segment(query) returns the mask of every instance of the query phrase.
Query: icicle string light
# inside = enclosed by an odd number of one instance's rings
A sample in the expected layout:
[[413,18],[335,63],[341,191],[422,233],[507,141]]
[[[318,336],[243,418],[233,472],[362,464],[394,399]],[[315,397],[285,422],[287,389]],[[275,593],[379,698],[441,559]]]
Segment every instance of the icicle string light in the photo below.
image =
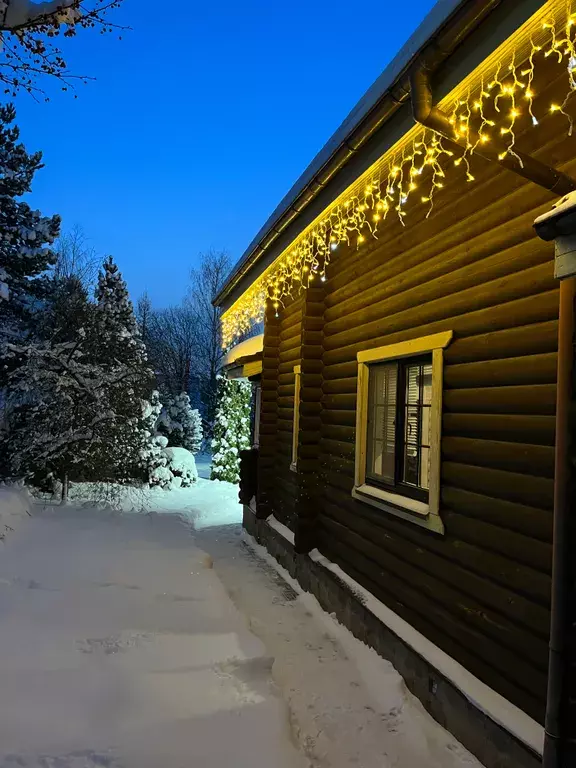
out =
[[567,88],[564,101],[543,107],[566,121],[568,136],[573,133],[573,118],[567,110],[570,100],[576,89],[576,13],[572,12],[573,0],[559,0],[545,5],[545,17],[538,15],[528,22],[531,33],[519,51],[508,42],[488,60],[480,76],[467,78],[465,93],[452,101],[447,97],[440,106],[448,113],[461,149],[453,152],[452,144],[431,130],[416,125],[410,132],[297,238],[249,288],[222,317],[223,346],[228,347],[255,323],[263,320],[266,305],[270,303],[276,312],[292,297],[304,290],[317,278],[323,281],[332,256],[342,244],[358,248],[369,238],[377,238],[380,227],[393,215],[406,227],[409,207],[423,206],[428,217],[433,212],[435,196],[446,184],[448,173],[464,172],[466,182],[474,182],[473,159],[480,145],[497,139],[505,146],[498,158],[503,159],[509,154],[520,160],[515,151],[517,132],[527,124],[537,126],[542,116],[537,113],[535,81],[540,63],[551,57],[567,69]]

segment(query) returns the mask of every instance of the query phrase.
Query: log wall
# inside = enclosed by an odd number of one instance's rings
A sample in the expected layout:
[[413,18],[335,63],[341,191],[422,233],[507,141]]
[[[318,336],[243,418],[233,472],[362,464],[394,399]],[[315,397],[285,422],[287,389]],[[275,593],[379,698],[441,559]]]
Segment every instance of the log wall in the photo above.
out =
[[260,463],[258,515],[265,517],[271,514],[294,531],[299,482],[297,474],[290,470],[294,415],[294,366],[300,364],[302,331],[302,310],[304,297],[300,296],[276,313],[272,306],[266,310],[263,356],[263,368],[261,382]]
[[[451,181],[436,197],[434,214],[427,219],[425,208],[409,211],[405,228],[393,218],[358,250],[340,245],[322,294],[307,300],[317,306],[311,314],[300,298],[266,326],[262,399],[262,471],[269,472],[267,508],[289,526],[302,532],[302,551],[314,546],[470,671],[542,724],[544,717],[547,677],[553,496],[558,287],[553,275],[553,245],[540,242],[532,229],[533,218],[551,207],[552,194],[478,157],[474,161],[475,185]],[[357,369],[357,352],[446,330],[454,331],[454,341],[445,351],[441,486],[441,515],[447,532],[441,537],[353,499]],[[553,116],[542,120],[537,132],[518,137],[520,148],[576,176],[575,143]],[[293,405],[293,365],[301,361],[308,377],[302,388],[298,481],[289,469]],[[554,81],[543,98],[557,100]],[[302,504],[302,487],[315,504]]]

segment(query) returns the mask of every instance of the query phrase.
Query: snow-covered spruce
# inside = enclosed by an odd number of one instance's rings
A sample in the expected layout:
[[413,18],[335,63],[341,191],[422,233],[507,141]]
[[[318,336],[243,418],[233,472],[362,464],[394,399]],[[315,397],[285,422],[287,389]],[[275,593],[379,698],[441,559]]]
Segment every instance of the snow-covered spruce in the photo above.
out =
[[158,432],[168,438],[168,445],[172,447],[182,447],[193,453],[197,453],[201,448],[203,436],[202,421],[198,410],[192,408],[189,395],[184,392],[175,397],[167,397],[157,425]]
[[212,459],[211,478],[235,483],[239,482],[239,457],[242,450],[250,447],[250,406],[252,387],[249,381],[243,380],[229,380],[224,377],[218,376],[218,387],[217,410],[214,426],[214,436],[212,442],[213,455]]
[[142,454],[150,444],[152,434],[151,419],[144,404],[154,398],[154,375],[147,362],[147,356],[125,282],[112,258],[110,256],[104,263],[96,291],[94,350],[95,356],[104,370],[116,372],[118,384],[109,390],[109,405],[116,417],[106,425],[105,439],[108,451],[103,456],[98,479],[108,479],[122,482],[137,479],[147,480],[148,468],[142,462]]
[[39,211],[31,209],[27,203],[17,199],[31,191],[31,185],[35,174],[42,166],[42,154],[38,153],[29,154],[19,139],[19,130],[14,124],[15,110],[12,105],[0,106],[0,269],[3,275],[2,282],[8,284],[10,291],[10,301],[0,301],[0,340],[29,331],[34,303],[44,299],[50,287],[50,280],[47,271],[56,259],[49,247],[59,234],[60,216],[43,217]]

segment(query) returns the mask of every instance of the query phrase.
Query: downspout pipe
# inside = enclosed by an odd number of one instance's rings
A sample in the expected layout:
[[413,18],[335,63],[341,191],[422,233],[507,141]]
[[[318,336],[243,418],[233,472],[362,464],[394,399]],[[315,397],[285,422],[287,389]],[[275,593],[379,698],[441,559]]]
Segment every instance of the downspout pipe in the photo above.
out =
[[561,768],[574,764],[576,746],[570,740],[576,725],[570,722],[570,700],[571,676],[569,672],[570,664],[570,637],[573,632],[571,625],[571,558],[575,558],[572,548],[575,539],[573,513],[570,507],[574,505],[570,460],[570,406],[572,397],[574,364],[574,335],[575,329],[574,306],[576,294],[576,277],[560,281],[556,430],[555,461],[553,558],[548,683],[543,768]]
[[[489,144],[480,142],[478,134],[470,130],[468,139],[458,136],[448,116],[433,103],[433,94],[431,84],[431,70],[424,64],[420,63],[412,71],[410,75],[411,96],[414,119],[422,125],[433,130],[459,147],[466,148],[467,141],[476,145],[474,153],[500,165],[550,191],[558,196],[562,196],[576,189],[576,181],[564,173],[553,168],[514,147],[514,154],[507,152],[508,146],[498,137],[492,137]],[[499,156],[505,155],[501,160]]]

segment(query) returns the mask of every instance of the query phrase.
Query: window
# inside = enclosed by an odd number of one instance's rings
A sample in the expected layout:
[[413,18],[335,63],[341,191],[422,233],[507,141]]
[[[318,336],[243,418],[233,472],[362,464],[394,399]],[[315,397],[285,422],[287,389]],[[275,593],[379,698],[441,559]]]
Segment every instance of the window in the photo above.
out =
[[356,469],[353,496],[391,513],[437,531],[444,530],[439,515],[439,491],[443,350],[452,339],[452,331],[358,353],[358,379]]
[[299,428],[300,393],[301,381],[301,366],[297,364],[294,368],[295,381],[294,384],[294,399],[293,422],[292,451],[292,458],[290,466],[290,469],[295,472],[297,471],[298,440]]

